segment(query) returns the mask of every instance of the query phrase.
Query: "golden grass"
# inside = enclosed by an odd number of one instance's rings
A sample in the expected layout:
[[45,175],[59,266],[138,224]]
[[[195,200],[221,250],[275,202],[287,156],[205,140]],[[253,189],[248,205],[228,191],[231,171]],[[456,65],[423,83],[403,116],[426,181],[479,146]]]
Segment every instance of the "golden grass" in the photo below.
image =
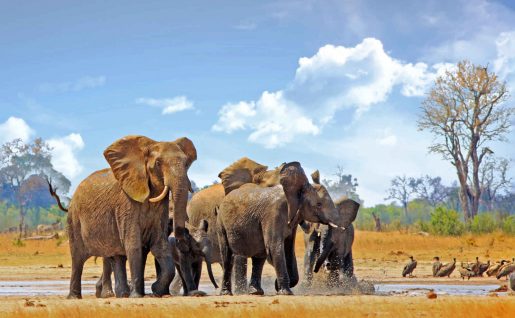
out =
[[235,296],[233,297],[211,297],[199,298],[179,297],[160,299],[151,298],[139,299],[120,299],[98,300],[90,298],[77,301],[63,301],[58,298],[39,300],[31,300],[32,305],[28,308],[24,299],[11,299],[0,303],[0,316],[9,317],[117,317],[131,318],[136,317],[213,317],[337,317],[341,316],[350,317],[360,316],[375,317],[408,317],[421,316],[444,317],[511,317],[515,311],[515,297],[485,297],[480,299],[472,297],[440,297],[434,301],[423,297],[342,296],[321,296],[269,297]]

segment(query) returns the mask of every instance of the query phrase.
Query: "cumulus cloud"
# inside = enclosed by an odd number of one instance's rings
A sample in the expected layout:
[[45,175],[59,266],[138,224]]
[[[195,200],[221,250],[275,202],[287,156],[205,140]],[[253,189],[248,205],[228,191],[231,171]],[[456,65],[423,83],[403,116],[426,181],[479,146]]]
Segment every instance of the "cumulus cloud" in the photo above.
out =
[[374,105],[385,101],[395,87],[399,87],[401,94],[407,97],[422,96],[433,81],[436,75],[442,72],[449,65],[443,64],[430,65],[423,63],[406,63],[390,56],[384,49],[380,40],[373,38],[367,38],[354,47],[327,45],[322,47],[312,57],[301,57],[294,78],[286,88],[275,92],[264,91],[258,100],[226,104],[219,110],[219,119],[213,126],[213,130],[230,133],[237,130],[251,131],[247,140],[272,148],[291,142],[298,135],[318,135],[325,125],[332,120],[336,112],[342,109],[352,109],[359,115]]
[[157,107],[162,109],[162,114],[171,114],[187,110],[194,109],[194,103],[185,96],[176,96],[178,97],[158,99],[152,98],[140,98],[136,100],[136,103],[141,104],[145,104],[145,105]]
[[26,122],[21,118],[13,117],[9,117],[5,122],[0,124],[0,144],[11,141],[18,138],[25,142],[27,142],[34,133],[34,132]]
[[54,168],[62,173],[67,177],[71,179],[75,178],[82,172],[83,168],[77,158],[77,152],[84,148],[84,142],[80,134],[76,133],[72,133],[66,136],[47,140],[47,142],[51,148],[52,159],[51,161]]
[[46,93],[56,93],[73,92],[77,92],[82,90],[87,89],[103,86],[106,82],[106,76],[98,76],[94,77],[90,76],[86,76],[73,81],[54,83],[44,83],[39,86],[39,91]]

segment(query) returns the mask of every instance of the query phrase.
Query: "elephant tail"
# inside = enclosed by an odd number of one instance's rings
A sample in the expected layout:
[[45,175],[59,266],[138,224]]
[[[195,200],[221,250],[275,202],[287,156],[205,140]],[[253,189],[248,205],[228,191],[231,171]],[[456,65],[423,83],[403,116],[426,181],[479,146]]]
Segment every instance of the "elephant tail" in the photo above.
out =
[[47,183],[48,183],[50,195],[55,199],[59,208],[60,209],[65,212],[68,212],[68,209],[63,206],[59,197],[56,192],[58,188],[54,188],[51,183],[51,181],[48,177],[46,178],[45,178]]

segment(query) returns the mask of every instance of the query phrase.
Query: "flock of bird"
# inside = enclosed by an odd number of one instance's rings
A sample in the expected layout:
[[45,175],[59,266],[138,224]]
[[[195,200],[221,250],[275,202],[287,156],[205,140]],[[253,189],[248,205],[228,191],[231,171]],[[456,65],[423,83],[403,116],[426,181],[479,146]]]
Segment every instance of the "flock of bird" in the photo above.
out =
[[[492,264],[490,260],[485,263],[480,261],[478,256],[476,257],[476,261],[471,263],[465,263],[461,262],[461,265],[458,270],[462,279],[474,277],[482,277],[485,272],[489,277],[494,276],[498,279],[504,277],[508,278],[511,273],[515,273],[515,257],[511,261],[501,260]],[[444,264],[440,262],[440,258],[437,256],[433,258],[432,272],[433,277],[450,277],[456,268],[456,258],[454,258],[452,262]],[[417,261],[410,255],[410,261],[405,266],[402,272],[403,277],[410,276],[408,277],[413,277],[413,272],[417,266]]]

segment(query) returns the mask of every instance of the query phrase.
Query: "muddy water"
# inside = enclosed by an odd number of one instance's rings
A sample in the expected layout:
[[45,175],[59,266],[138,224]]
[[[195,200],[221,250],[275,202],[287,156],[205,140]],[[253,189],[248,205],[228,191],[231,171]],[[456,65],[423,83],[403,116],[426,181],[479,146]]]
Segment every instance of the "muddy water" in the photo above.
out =
[[[429,290],[433,290],[438,294],[442,295],[471,296],[484,296],[500,286],[498,285],[469,285],[425,284],[375,284],[376,295],[394,296],[398,295],[411,296],[425,295]],[[61,295],[65,296],[68,292],[69,284],[69,280],[43,280],[39,281],[0,281],[0,297],[11,296],[40,296]],[[90,280],[82,282],[83,295],[93,295],[95,292],[95,285],[96,281]],[[201,284],[201,290],[206,292],[210,295],[215,295],[219,293],[210,284]],[[268,294],[274,295],[273,285],[264,287]],[[152,282],[148,281],[145,288],[147,293],[151,293],[150,286]],[[308,294],[308,292],[302,292],[302,294]]]

